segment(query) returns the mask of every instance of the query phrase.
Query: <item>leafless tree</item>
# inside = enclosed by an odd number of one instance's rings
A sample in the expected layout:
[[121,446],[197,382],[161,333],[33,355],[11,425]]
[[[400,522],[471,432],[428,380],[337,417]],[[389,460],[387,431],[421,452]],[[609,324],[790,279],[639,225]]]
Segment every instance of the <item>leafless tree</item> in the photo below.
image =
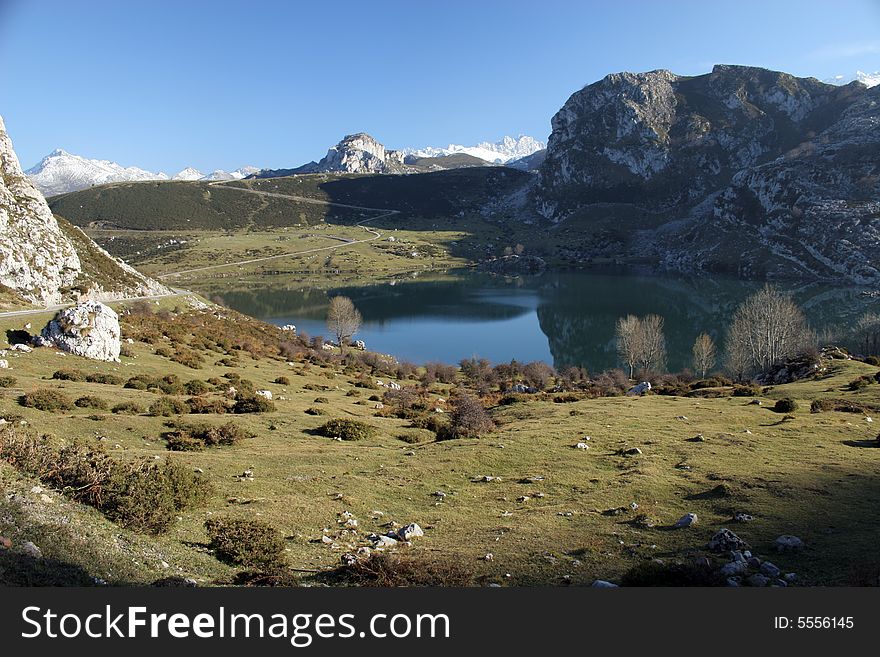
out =
[[715,344],[710,336],[704,332],[697,337],[693,346],[693,362],[694,370],[700,372],[701,378],[705,378],[708,371],[715,366],[717,352]]
[[618,319],[616,326],[617,351],[620,358],[628,367],[629,371],[629,379],[633,378],[634,370],[639,361],[639,349],[638,344],[639,338],[640,322],[639,318],[633,315],[629,315]]
[[666,358],[666,345],[664,331],[664,318],[654,313],[641,319],[637,336],[637,344],[640,363],[645,372],[652,372],[661,370],[665,366]]
[[350,298],[343,296],[335,296],[331,300],[327,316],[327,327],[336,337],[341,350],[345,351],[348,340],[358,332],[362,322],[362,316],[356,308]]
[[769,284],[743,302],[736,311],[729,330],[727,340],[728,366],[735,364],[734,374],[745,375],[747,371],[767,372],[775,365],[807,348],[815,341],[802,312],[789,296]]
[[855,327],[855,335],[858,346],[864,356],[880,355],[880,315],[869,312],[860,317]]

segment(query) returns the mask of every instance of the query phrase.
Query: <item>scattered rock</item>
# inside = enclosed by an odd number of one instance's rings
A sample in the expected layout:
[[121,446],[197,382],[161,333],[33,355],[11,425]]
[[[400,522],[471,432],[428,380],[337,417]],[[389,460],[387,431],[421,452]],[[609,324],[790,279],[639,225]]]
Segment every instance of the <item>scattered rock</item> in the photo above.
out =
[[708,548],[714,552],[724,552],[741,550],[745,550],[749,549],[749,545],[730,530],[726,528],[722,528],[713,535],[708,544]]
[[596,588],[616,588],[619,586],[617,585],[605,580],[597,579],[592,582],[591,587]]
[[424,532],[420,526],[416,523],[411,523],[399,529],[397,533],[399,540],[408,541],[414,538],[424,536]]
[[0,369],[10,369],[8,360],[3,359],[1,360],[0,361]]
[[772,563],[768,561],[766,561],[760,564],[760,571],[768,577],[773,578],[778,578],[781,573],[780,569]]
[[774,546],[778,552],[787,552],[800,550],[805,546],[804,542],[798,537],[791,535],[780,535],[774,542]]
[[31,541],[27,541],[21,545],[21,552],[26,555],[36,559],[42,558],[42,550]]
[[636,456],[642,454],[642,450],[637,447],[633,448],[622,450],[622,454],[626,456]]
[[263,389],[264,390],[255,390],[255,396],[262,397],[268,400],[273,400],[273,395],[271,391]]
[[736,512],[733,516],[733,521],[739,523],[745,523],[750,522],[754,520],[754,516],[747,513],[741,512]]
[[719,573],[724,576],[731,576],[744,574],[748,571],[749,567],[747,562],[743,561],[732,561],[725,564],[719,569]]
[[674,523],[673,528],[684,528],[689,527],[697,523],[698,518],[696,513],[687,513]]
[[770,580],[766,575],[756,573],[749,576],[746,580],[749,586],[756,587],[764,587],[768,585]]
[[590,449],[590,445],[586,443],[582,442],[578,442],[574,447],[577,449],[586,450]]
[[32,347],[26,344],[22,343],[19,343],[11,345],[10,350],[25,353],[29,353],[33,351]]

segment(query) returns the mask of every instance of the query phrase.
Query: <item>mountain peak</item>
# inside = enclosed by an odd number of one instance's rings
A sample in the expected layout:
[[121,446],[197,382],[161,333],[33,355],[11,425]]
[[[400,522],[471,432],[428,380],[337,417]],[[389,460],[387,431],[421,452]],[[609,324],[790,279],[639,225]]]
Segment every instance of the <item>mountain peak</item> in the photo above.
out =
[[481,142],[473,146],[450,144],[446,147],[426,147],[419,149],[405,149],[405,154],[417,157],[441,157],[461,153],[473,156],[491,163],[501,164],[530,155],[545,148],[546,144],[527,135],[520,134],[516,137],[506,136],[496,142]]

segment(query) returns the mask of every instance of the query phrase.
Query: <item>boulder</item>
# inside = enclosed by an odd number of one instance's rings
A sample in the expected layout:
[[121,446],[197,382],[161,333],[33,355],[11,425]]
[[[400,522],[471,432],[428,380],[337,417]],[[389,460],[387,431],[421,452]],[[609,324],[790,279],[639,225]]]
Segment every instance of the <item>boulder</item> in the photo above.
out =
[[722,528],[713,535],[708,544],[708,548],[715,552],[740,551],[749,549],[749,545],[729,529]]
[[366,350],[366,345],[364,341],[362,340],[356,340],[354,344],[355,348],[359,350],[364,351]]
[[780,535],[774,542],[774,546],[778,552],[787,552],[800,550],[805,546],[804,542],[798,537],[791,535]]
[[0,369],[9,369],[9,365],[8,360],[2,359],[4,360],[0,360]]
[[651,383],[646,381],[638,384],[627,391],[627,396],[639,396],[645,394],[652,389]]
[[120,329],[118,315],[111,308],[97,301],[87,300],[75,306],[61,310],[46,326],[41,333],[42,344],[53,346],[63,351],[95,360],[118,362],[120,353]]
[[272,400],[273,398],[272,391],[263,389],[261,390],[255,390],[255,396],[262,397],[268,400]]
[[420,526],[416,523],[411,523],[398,530],[397,535],[398,539],[404,541],[408,541],[414,538],[424,536],[424,532]]
[[697,514],[693,513],[688,513],[675,522],[674,528],[684,528],[689,527],[696,523],[698,519]]

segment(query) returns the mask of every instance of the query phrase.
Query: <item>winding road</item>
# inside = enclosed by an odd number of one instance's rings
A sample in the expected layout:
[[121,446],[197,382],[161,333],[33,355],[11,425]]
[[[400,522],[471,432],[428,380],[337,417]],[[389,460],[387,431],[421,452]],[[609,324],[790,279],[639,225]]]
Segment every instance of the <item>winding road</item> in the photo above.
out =
[[[256,263],[325,251],[335,250],[356,244],[371,242],[381,238],[382,233],[365,225],[370,222],[400,213],[400,210],[390,210],[383,208],[373,208],[327,201],[306,197],[264,191],[234,186],[226,185],[226,189],[232,189],[251,194],[288,199],[306,203],[354,209],[382,213],[360,221],[354,224],[365,229],[372,236],[365,239],[344,241],[343,243],[324,247],[320,247],[294,252],[218,264],[203,266],[155,276],[155,278],[162,279],[214,269],[244,265]],[[210,185],[222,185],[229,181],[215,181]]]

